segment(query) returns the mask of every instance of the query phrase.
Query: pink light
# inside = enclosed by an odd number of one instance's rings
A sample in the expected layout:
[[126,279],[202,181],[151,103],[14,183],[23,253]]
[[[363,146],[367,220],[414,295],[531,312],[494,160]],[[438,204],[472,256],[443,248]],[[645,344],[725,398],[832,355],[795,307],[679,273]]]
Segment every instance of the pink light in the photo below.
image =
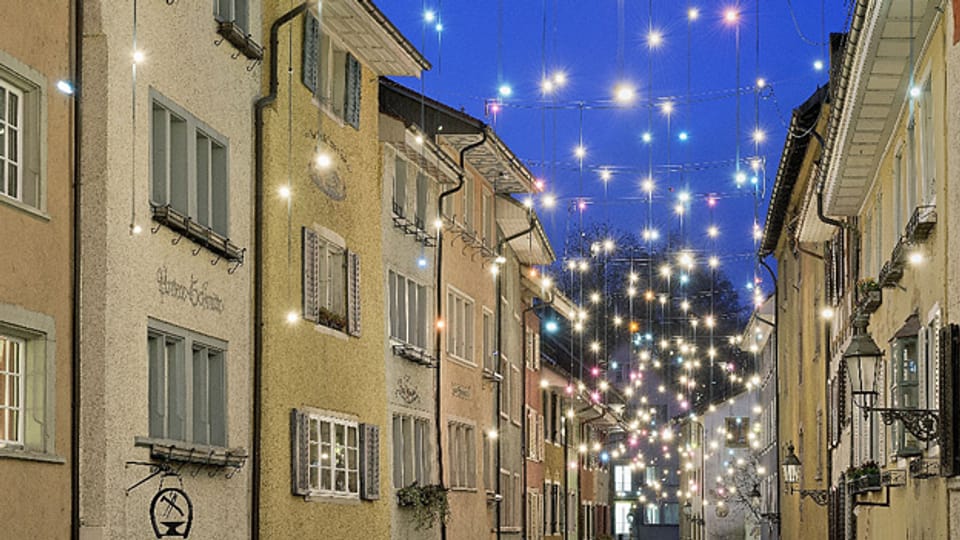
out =
[[599,374],[599,369],[598,367],[595,367],[591,368],[591,374],[594,376],[598,376]]
[[574,390],[574,388],[572,385],[568,385],[566,388],[566,393],[569,394],[573,394]]
[[600,400],[600,394],[597,392],[593,392],[591,395],[592,400],[595,402],[599,402]]
[[545,181],[542,179],[537,179],[535,182],[535,186],[538,191],[543,191],[545,188]]
[[490,108],[491,112],[495,114],[499,113],[500,111],[500,105],[495,103],[490,106]]
[[638,445],[638,439],[635,437],[630,437],[629,441],[629,445],[632,447],[634,447]]
[[713,197],[709,197],[707,200],[708,206],[713,207],[715,207],[717,202],[717,200]]
[[578,209],[581,211],[585,210],[587,206],[587,204],[585,201],[581,200],[578,204]]
[[681,407],[685,410],[689,409],[689,405],[687,401],[683,401],[681,404]]
[[631,372],[630,375],[630,380],[632,381],[636,379],[637,375],[635,372]]

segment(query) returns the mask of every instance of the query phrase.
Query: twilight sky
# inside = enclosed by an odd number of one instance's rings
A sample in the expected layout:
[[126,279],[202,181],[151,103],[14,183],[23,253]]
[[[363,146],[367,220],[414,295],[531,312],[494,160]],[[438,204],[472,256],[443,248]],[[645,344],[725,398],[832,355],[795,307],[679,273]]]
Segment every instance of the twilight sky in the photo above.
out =
[[[560,258],[577,257],[580,253],[564,253],[564,237],[579,228],[581,202],[584,223],[607,220],[641,237],[649,218],[662,241],[670,234],[682,234],[682,243],[705,255],[718,254],[729,277],[742,290],[754,278],[754,212],[762,225],[791,111],[827,80],[827,69],[816,70],[816,61],[828,62],[824,36],[847,28],[848,2],[820,0],[671,1],[589,0],[483,0],[471,2],[450,0],[378,0],[378,6],[435,65],[422,81],[409,79],[399,81],[488,122],[558,200],[554,209],[537,208]],[[563,72],[566,83],[545,95],[540,81]],[[652,215],[642,185],[652,169],[654,185]],[[617,89],[632,88],[636,94],[627,105],[614,100]],[[675,210],[683,192],[689,194],[682,220]],[[585,152],[581,164],[574,152],[581,139]],[[750,161],[757,156],[763,164],[755,174]],[[736,185],[738,152],[743,184]],[[720,233],[714,240],[706,234],[712,224]],[[490,102],[502,99],[494,118]],[[762,140],[758,150],[753,137],[759,128]],[[510,95],[498,95],[503,85],[509,86]],[[756,91],[758,77],[764,79],[764,88]],[[737,127],[737,88],[741,88]]]

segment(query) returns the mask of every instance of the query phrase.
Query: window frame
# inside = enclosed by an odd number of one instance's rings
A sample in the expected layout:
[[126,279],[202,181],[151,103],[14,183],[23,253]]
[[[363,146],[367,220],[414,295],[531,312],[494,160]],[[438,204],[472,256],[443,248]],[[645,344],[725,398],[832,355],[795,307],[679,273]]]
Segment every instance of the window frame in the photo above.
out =
[[[308,454],[313,446],[317,446],[318,457],[322,458],[323,441],[320,440],[322,427],[321,422],[329,424],[330,446],[332,452],[336,445],[335,440],[336,426],[344,426],[344,442],[342,446],[345,450],[345,466],[342,470],[345,474],[345,479],[346,490],[339,490],[334,487],[328,488],[322,488],[321,476],[324,472],[324,467],[322,463],[313,464],[308,461],[308,474],[309,496],[326,497],[345,499],[359,499],[361,491],[361,473],[360,464],[363,449],[360,440],[361,427],[359,421],[328,413],[307,410],[303,412],[307,416],[308,428],[307,440],[308,444]],[[349,453],[350,447],[347,440],[350,428],[354,429],[356,445],[352,448],[356,450],[355,468],[350,466]],[[336,486],[336,474],[340,469],[336,466],[335,462],[331,457],[330,462],[330,486]],[[350,489],[350,472],[356,473],[356,492]],[[318,442],[314,443],[313,434],[313,422],[317,427]],[[313,468],[318,469],[317,476],[317,485],[313,481]]]
[[[146,332],[147,357],[148,421],[148,440],[165,440],[178,442],[190,445],[201,445],[213,448],[227,449],[229,445],[230,426],[229,421],[229,345],[227,341],[149,317]],[[162,433],[155,432],[153,427],[154,387],[153,361],[150,357],[150,339],[160,337],[169,338],[182,344],[181,348],[183,368],[183,401],[182,438],[170,436],[170,429],[167,417],[169,413],[168,368],[164,369],[163,424]],[[221,423],[223,444],[212,444],[213,437],[209,434],[206,441],[198,441],[194,432],[196,419],[196,409],[194,385],[194,352],[198,346],[220,352],[222,365],[221,392],[224,402],[220,405],[223,416]],[[208,386],[207,397],[211,393]],[[162,361],[167,362],[166,355]],[[207,424],[212,423],[208,417]]]
[[[161,208],[168,208],[190,222],[225,238],[229,238],[231,218],[230,205],[231,181],[230,174],[231,162],[229,138],[219,132],[168,97],[151,87],[149,91],[150,106],[149,145],[149,202],[154,211]],[[213,216],[216,198],[213,192],[214,177],[211,169],[209,180],[210,184],[208,193],[207,224],[201,224],[198,197],[198,169],[197,147],[198,139],[201,135],[223,148],[223,215],[222,220],[223,230],[218,230]],[[174,206],[172,190],[173,183],[170,162],[171,152],[170,115],[178,117],[185,123],[185,187],[186,207],[185,211]],[[156,155],[158,151],[156,137],[158,128],[155,110],[158,106],[165,111],[166,124],[164,128],[164,143],[165,161],[163,171],[164,177],[162,188],[165,193],[165,200],[157,200],[158,185]]]
[[[4,82],[6,87],[15,89],[20,95],[19,112],[20,123],[19,136],[18,196],[15,198],[6,194],[5,190],[0,193],[0,202],[43,219],[50,219],[47,213],[47,157],[48,153],[47,128],[48,113],[47,108],[49,84],[45,75],[0,49],[0,81]],[[30,192],[30,197],[24,198],[25,189]]]
[[[0,402],[0,413],[3,419],[3,428],[0,432],[0,447],[13,447],[22,448],[24,444],[25,402],[26,372],[25,366],[26,354],[26,343],[23,339],[4,333],[0,333],[0,354],[5,360],[6,369],[0,367],[0,384],[4,389],[4,400]],[[10,351],[16,344],[16,357],[15,368],[10,368],[12,361]],[[15,378],[16,391],[14,393],[11,381]],[[10,419],[12,414],[16,414],[16,421],[11,423]],[[12,429],[15,431],[14,437],[8,436]],[[16,398],[13,404],[14,399],[6,400],[12,396]]]
[[[431,461],[433,454],[431,427],[431,422],[428,417],[400,412],[395,412],[392,416],[391,438],[393,446],[393,488],[400,489],[407,487],[414,483],[423,486],[432,483],[432,476]],[[410,434],[412,447],[407,444],[407,425],[413,432]],[[399,440],[400,448],[398,453],[398,441],[397,424],[399,420],[401,428]],[[412,466],[413,472],[409,473],[405,470],[408,465]],[[396,462],[399,456],[401,463]]]
[[[445,350],[449,358],[467,364],[472,367],[476,367],[475,352],[475,309],[476,305],[473,299],[461,291],[452,286],[448,285],[446,296],[446,330],[447,334]],[[463,305],[463,321],[459,315],[460,311],[457,307],[458,299]],[[462,344],[462,354],[458,351]],[[464,334],[462,341],[460,334]]]
[[[250,6],[248,0],[214,0],[214,18],[219,22],[228,22],[234,24],[236,28],[244,33],[248,33],[252,31],[250,27]],[[229,14],[223,14],[222,11],[225,7],[228,8]],[[242,17],[238,19],[237,15],[242,11]],[[242,8],[238,9],[238,4],[242,4]]]
[[[308,10],[304,20],[301,51],[302,82],[312,94],[317,105],[329,116],[341,126],[349,125],[359,131],[360,119],[359,111],[362,100],[362,66],[354,53],[340,37],[331,32],[329,28],[312,10]],[[317,25],[316,59],[318,65],[313,68],[308,68],[308,34],[313,24]],[[349,92],[351,73],[351,65],[355,66],[357,80],[353,82],[354,92]],[[352,117],[350,111],[352,101],[356,101],[356,118]]]
[[[413,346],[425,351],[429,348],[431,339],[430,330],[431,326],[430,321],[431,294],[428,286],[393,268],[388,268],[387,277],[388,281],[386,290],[389,295],[387,303],[388,321],[388,335],[390,340]],[[403,306],[400,305],[400,290],[399,285],[402,279],[404,283]],[[415,305],[411,306],[410,301],[411,290],[415,291]],[[402,306],[403,316],[400,311]]]
[[448,446],[450,467],[448,484],[451,490],[466,491],[473,491],[477,490],[476,467],[476,425],[470,422],[459,420],[449,420],[447,425],[448,429]]
[[[22,183],[24,155],[23,151],[24,141],[24,92],[0,76],[0,88],[4,93],[4,98],[0,105],[0,128],[4,128],[0,132],[3,136],[3,143],[5,147],[0,147],[0,178],[2,182],[0,186],[0,194],[16,201],[22,202]],[[10,122],[10,94],[17,96],[16,126]],[[15,146],[17,161],[10,159],[10,148],[12,148],[10,134],[11,129],[15,130],[18,135]],[[15,195],[10,195],[10,182],[9,171],[11,166],[16,166],[16,177],[15,182],[16,186]]]

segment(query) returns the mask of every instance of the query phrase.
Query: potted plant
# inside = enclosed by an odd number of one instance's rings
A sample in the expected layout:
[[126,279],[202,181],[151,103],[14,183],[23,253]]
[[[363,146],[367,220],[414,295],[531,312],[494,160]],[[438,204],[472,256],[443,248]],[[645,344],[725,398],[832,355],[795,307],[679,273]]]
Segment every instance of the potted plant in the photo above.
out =
[[412,510],[412,517],[417,530],[431,529],[438,521],[445,523],[449,516],[449,506],[446,490],[437,485],[418,485],[416,482],[397,491],[398,503],[400,507]]
[[857,291],[858,303],[862,309],[868,313],[872,313],[878,309],[882,302],[882,292],[880,284],[873,278],[862,278],[857,283]]
[[879,466],[876,462],[871,460],[866,462],[860,466],[861,482],[863,488],[868,490],[881,487],[881,475]]

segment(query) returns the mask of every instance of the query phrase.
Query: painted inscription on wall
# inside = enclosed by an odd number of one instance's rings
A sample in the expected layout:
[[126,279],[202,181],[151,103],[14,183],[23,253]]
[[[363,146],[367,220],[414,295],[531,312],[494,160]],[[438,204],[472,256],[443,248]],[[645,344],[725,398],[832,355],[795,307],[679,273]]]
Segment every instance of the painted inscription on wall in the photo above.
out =
[[224,309],[224,302],[222,297],[210,290],[207,281],[201,282],[191,274],[188,280],[182,282],[170,277],[166,266],[157,268],[156,279],[160,295],[171,297],[186,303],[197,309],[214,311],[221,313]]

